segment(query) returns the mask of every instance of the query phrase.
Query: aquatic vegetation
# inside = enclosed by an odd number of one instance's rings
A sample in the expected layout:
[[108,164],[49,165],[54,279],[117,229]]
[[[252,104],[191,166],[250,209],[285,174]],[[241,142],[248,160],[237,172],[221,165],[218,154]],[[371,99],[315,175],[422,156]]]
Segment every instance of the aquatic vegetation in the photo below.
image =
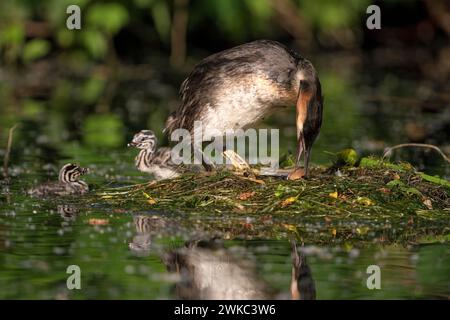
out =
[[[428,242],[434,234],[440,242],[450,231],[447,221],[450,213],[450,188],[447,181],[417,172],[408,164],[397,165],[372,158],[362,158],[359,167],[345,167],[336,172],[328,168],[320,167],[313,168],[310,179],[290,181],[277,177],[262,177],[252,178],[226,171],[219,171],[208,174],[185,174],[178,178],[107,190],[98,193],[99,199],[114,207],[122,206],[134,210],[149,210],[184,213],[188,214],[185,224],[198,224],[203,228],[213,230],[231,238],[238,237],[251,238],[268,237],[283,238],[293,235],[305,241],[313,240],[319,243],[354,241],[420,241],[421,236],[426,236]],[[202,220],[201,216],[210,217]]]

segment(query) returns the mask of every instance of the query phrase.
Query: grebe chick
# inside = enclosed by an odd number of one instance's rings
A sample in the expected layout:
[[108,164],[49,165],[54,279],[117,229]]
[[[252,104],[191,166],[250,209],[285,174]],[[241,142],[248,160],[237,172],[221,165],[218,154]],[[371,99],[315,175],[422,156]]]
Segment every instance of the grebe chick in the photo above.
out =
[[153,131],[149,130],[142,130],[134,135],[133,139],[128,145],[140,149],[140,153],[136,156],[135,161],[136,168],[140,171],[150,173],[154,176],[156,180],[160,180],[174,178],[180,175],[180,173],[176,166],[171,160],[171,149],[166,147],[157,148],[158,141]]
[[59,181],[51,182],[44,183],[28,190],[28,194],[32,196],[42,197],[51,196],[60,196],[80,194],[86,194],[89,190],[88,184],[86,182],[79,180],[80,176],[88,173],[88,168],[83,168],[75,164],[69,163],[62,167],[59,173]]

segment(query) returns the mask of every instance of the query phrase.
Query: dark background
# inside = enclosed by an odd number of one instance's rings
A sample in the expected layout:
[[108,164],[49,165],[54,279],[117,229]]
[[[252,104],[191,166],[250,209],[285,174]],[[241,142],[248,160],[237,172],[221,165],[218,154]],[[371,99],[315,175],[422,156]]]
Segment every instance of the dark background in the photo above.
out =
[[[166,116],[178,106],[178,89],[182,81],[197,62],[212,53],[253,40],[263,38],[277,40],[297,50],[313,62],[319,72],[326,99],[323,129],[313,154],[313,161],[321,164],[329,160],[323,151],[336,152],[343,148],[352,147],[365,154],[381,154],[388,145],[406,142],[424,142],[438,145],[448,154],[450,47],[450,2],[445,0],[417,1],[395,0],[378,1],[356,0],[336,1],[276,0],[150,0],[110,1],[84,0],[15,1],[7,0],[0,3],[0,149],[6,144],[7,129],[17,123],[21,124],[15,143],[23,148],[14,148],[12,156],[13,161],[23,161],[21,150],[37,145],[37,149],[28,153],[40,155],[45,163],[71,154],[61,148],[72,142],[83,148],[117,149],[123,147],[135,131],[150,127],[167,143],[161,132]],[[435,153],[422,150],[396,151],[396,158],[409,160],[422,169],[448,175],[448,169]],[[291,121],[294,110],[285,114],[272,116],[264,125],[281,129],[281,153],[295,150],[295,124]],[[81,6],[82,30],[67,30],[65,10],[70,3]],[[382,30],[369,30],[366,26],[366,9],[372,3],[381,7]]]

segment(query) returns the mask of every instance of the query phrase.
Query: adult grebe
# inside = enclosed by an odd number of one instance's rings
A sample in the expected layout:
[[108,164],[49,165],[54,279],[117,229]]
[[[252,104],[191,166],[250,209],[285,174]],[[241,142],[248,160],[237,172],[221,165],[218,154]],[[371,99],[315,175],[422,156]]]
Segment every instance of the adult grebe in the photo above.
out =
[[[189,130],[193,135],[194,121],[201,121],[203,136],[219,131],[224,135],[227,129],[245,129],[251,127],[279,108],[296,105],[297,113],[296,119],[297,133],[297,160],[296,167],[299,168],[301,157],[304,153],[304,171],[307,176],[312,144],[319,133],[322,121],[323,99],[321,91],[321,85],[313,65],[307,60],[294,51],[275,41],[265,40],[258,40],[229,49],[209,56],[196,65],[188,77],[183,82],[180,89],[181,103],[176,111],[169,116],[166,123],[165,132],[171,134],[176,128],[183,128]],[[210,169],[205,163],[205,168]]]

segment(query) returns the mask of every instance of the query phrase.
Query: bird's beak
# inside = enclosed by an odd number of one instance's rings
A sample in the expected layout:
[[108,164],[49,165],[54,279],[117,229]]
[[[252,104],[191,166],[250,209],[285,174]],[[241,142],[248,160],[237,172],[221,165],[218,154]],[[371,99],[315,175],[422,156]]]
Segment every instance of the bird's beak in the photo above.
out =
[[300,166],[301,158],[304,152],[305,148],[305,141],[304,136],[302,131],[299,131],[297,128],[297,143],[296,162],[296,168],[299,168]]
[[302,252],[297,249],[297,245],[295,241],[291,239],[291,253],[292,263],[291,286],[291,295],[293,300],[316,300],[316,291],[315,282],[312,276],[311,270],[307,263],[306,258]]
[[127,144],[127,147],[134,147],[137,145],[133,142],[131,142]]
[[304,156],[304,176],[308,176],[308,170],[310,157],[312,146],[320,130],[322,122],[323,106],[324,101],[323,99],[320,81],[317,78],[312,81],[300,80],[299,93],[296,106],[297,116],[296,115],[297,137],[297,148],[296,171],[300,166],[300,161],[303,154]]
[[305,175],[307,174],[311,145],[307,144],[305,138],[305,127],[308,116],[308,107],[310,103],[313,98],[313,90],[307,82],[302,81],[300,85],[299,94],[296,107],[296,116],[297,138],[297,150],[296,165],[296,169],[300,167],[301,158],[303,154],[305,159],[304,163],[304,167]]

